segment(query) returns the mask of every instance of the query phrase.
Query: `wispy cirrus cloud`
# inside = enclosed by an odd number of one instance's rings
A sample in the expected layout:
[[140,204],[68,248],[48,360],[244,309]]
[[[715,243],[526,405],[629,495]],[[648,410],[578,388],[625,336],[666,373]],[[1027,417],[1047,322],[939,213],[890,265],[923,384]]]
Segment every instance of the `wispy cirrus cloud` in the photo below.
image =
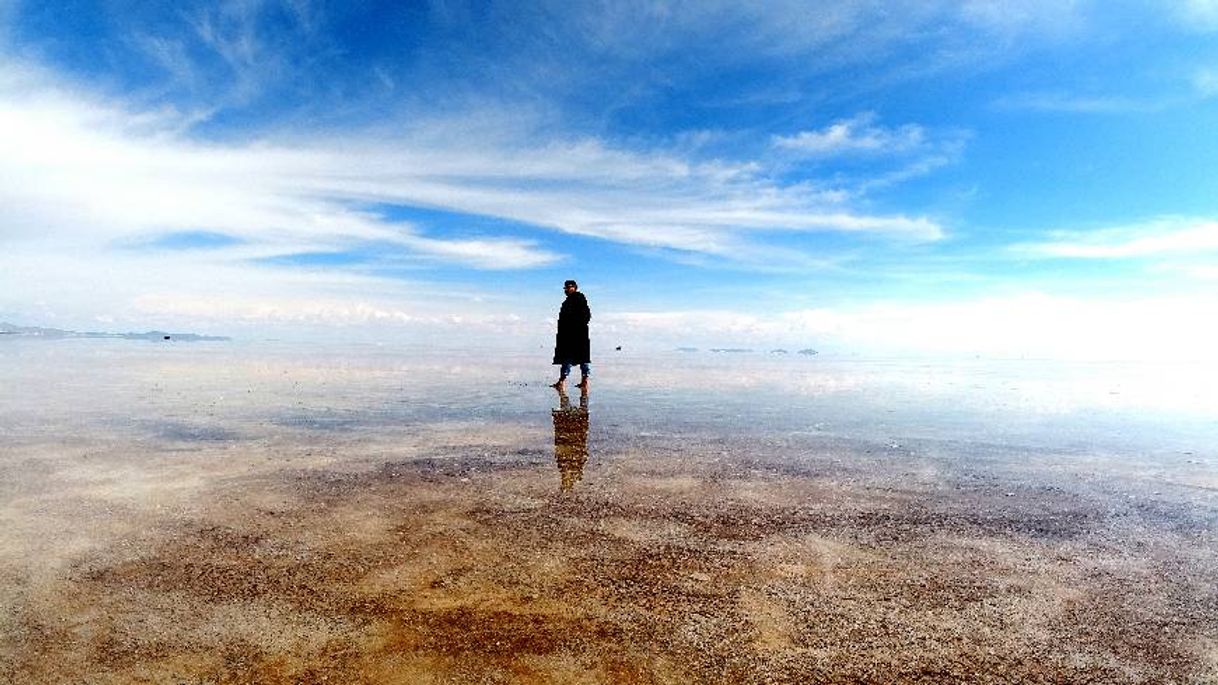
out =
[[47,250],[38,245],[15,245],[5,250],[0,278],[0,317],[68,328],[145,329],[149,327],[230,333],[236,335],[329,335],[353,335],[359,329],[440,342],[478,337],[488,344],[519,344],[522,337],[544,338],[551,325],[546,317],[551,307],[540,307],[534,298],[518,297],[466,283],[459,289],[441,287],[418,277],[385,277],[354,271],[286,267],[233,259],[231,254],[208,250],[165,252],[125,251],[104,255],[77,249]]
[[822,128],[800,131],[793,134],[771,136],[771,148],[802,162],[827,162],[836,160],[864,161],[887,166],[867,169],[858,179],[842,187],[843,197],[859,196],[915,178],[956,162],[960,157],[971,135],[970,131],[956,130],[933,132],[923,125],[912,123],[891,127],[882,126],[875,112],[863,112],[851,117],[838,120]]
[[1015,4],[1001,0],[966,0],[955,5],[961,17],[967,23],[1000,36],[1025,36],[1029,34],[1043,35],[1053,38],[1068,36],[1082,30],[1087,20],[1087,12],[1094,3],[1077,0],[1062,1],[1058,0],[1029,0]]
[[1178,2],[1169,3],[1169,5],[1184,27],[1192,30],[1209,31],[1218,30],[1218,1],[1212,0],[1183,0]]
[[558,256],[522,238],[429,236],[410,223],[389,220],[370,207],[374,205],[409,205],[503,218],[546,229],[625,243],[728,256],[759,231],[820,231],[869,232],[916,239],[935,239],[941,229],[926,217],[858,214],[808,183],[784,184],[769,179],[755,164],[686,160],[668,153],[616,149],[592,138],[539,140],[529,133],[465,120],[425,124],[388,138],[377,133],[219,144],[193,140],[178,133],[179,116],[172,112],[139,113],[112,103],[83,101],[78,94],[14,87],[10,77],[0,121],[11,134],[3,144],[0,174],[8,180],[0,195],[15,212],[5,228],[11,235],[65,235],[99,242],[155,232],[206,230],[233,235],[251,244],[282,245],[286,251],[312,245],[378,241],[480,267],[527,267],[551,262]]
[[1203,98],[1209,98],[1218,97],[1218,68],[1207,68],[1199,68],[1194,72],[1192,82],[1195,90],[1198,95]]
[[1218,265],[1210,264],[1202,265],[1186,266],[1184,269],[1187,275],[1196,280],[1218,282]]
[[[1029,0],[1016,6],[1000,0],[939,0],[881,3],[868,0],[829,0],[812,4],[795,0],[780,0],[764,3],[743,3],[715,0],[701,3],[669,2],[616,3],[601,6],[595,10],[565,13],[552,7],[560,24],[583,42],[629,57],[643,57],[682,49],[721,57],[743,53],[759,56],[800,56],[802,68],[818,71],[827,66],[876,62],[902,48],[913,48],[908,59],[932,63],[946,53],[974,56],[1009,50],[1014,39],[1033,43],[1042,37],[1051,39],[1083,29],[1094,1]],[[734,48],[727,53],[719,49],[725,42]]]
[[1010,94],[996,99],[992,105],[1000,109],[1087,114],[1106,114],[1153,111],[1162,107],[1163,103],[1137,99],[1123,95],[1090,95],[1057,91],[1039,91]]
[[1048,240],[1018,244],[1012,248],[1023,254],[1045,257],[1087,259],[1127,259],[1183,255],[1194,256],[1200,253],[1218,252],[1218,220],[1203,218],[1166,217],[1144,223],[1089,231],[1054,231]]
[[[0,71],[0,205],[6,207],[0,237],[6,256],[0,279],[0,310],[40,312],[36,303],[53,292],[65,312],[104,311],[111,321],[133,321],[143,314],[174,322],[211,311],[249,322],[259,311],[272,321],[355,321],[371,310],[399,313],[366,321],[432,321],[426,296],[375,274],[445,264],[481,270],[531,269],[559,263],[567,257],[551,238],[570,235],[760,267],[818,263],[822,255],[768,244],[769,236],[825,232],[872,235],[899,241],[936,240],[943,230],[935,220],[917,215],[868,213],[852,208],[846,196],[811,179],[785,183],[770,174],[764,161],[704,159],[674,149],[626,149],[592,137],[548,135],[534,116],[504,117],[502,111],[411,121],[409,125],[210,140],[190,133],[191,115],[170,107],[148,110],[62,82],[43,70],[9,65]],[[457,226],[433,227],[425,218],[397,219],[394,208],[422,208],[454,215]],[[355,256],[355,263],[293,262],[293,257],[336,253]],[[96,281],[108,281],[106,307],[81,265],[99,265]],[[459,226],[461,216],[490,218],[514,226],[502,232],[495,223]],[[331,303],[320,309],[303,305],[310,299]],[[365,277],[357,289],[343,274]],[[44,311],[47,321],[62,321],[52,308]]]
[[851,118],[839,120],[822,129],[808,130],[785,136],[775,136],[771,141],[776,148],[811,156],[827,157],[838,155],[883,155],[902,154],[927,148],[929,143],[927,132],[921,125],[907,124],[894,128],[879,127],[875,112],[865,112]]
[[1208,359],[1218,341],[1218,330],[1209,323],[1210,293],[1181,296],[1118,298],[1087,298],[1033,291],[999,296],[966,297],[936,302],[881,300],[860,306],[795,309],[773,313],[754,313],[728,309],[681,311],[622,312],[607,316],[611,333],[675,345],[813,347],[827,353],[842,352],[870,354],[963,355],[1093,360]]
[[[826,271],[836,258],[866,262],[882,251],[891,260],[873,271],[937,254],[950,269],[960,241],[939,241],[955,207],[933,180],[900,190],[895,185],[960,161],[970,127],[988,125],[984,102],[996,88],[977,79],[988,67],[1030,56],[1026,92],[1004,101],[1011,109],[1084,112],[1151,111],[1133,88],[1088,72],[1094,91],[1076,90],[1044,60],[1085,58],[1098,44],[1088,27],[1154,12],[1161,25],[1176,16],[1156,7],[1109,13],[1096,1],[1007,3],[993,0],[773,2],[538,3],[521,15],[517,2],[406,4],[373,12],[340,3],[234,1],[164,11],[149,21],[100,2],[90,10],[109,17],[107,36],[77,35],[87,50],[107,43],[106,67],[69,53],[55,73],[0,66],[0,247],[7,268],[19,253],[28,278],[53,276],[77,297],[92,296],[72,280],[88,262],[110,265],[87,271],[99,281],[112,279],[118,300],[146,316],[293,322],[416,322],[437,320],[426,280],[402,280],[445,267],[496,272],[481,283],[527,277],[506,272],[592,263],[619,276],[666,261],[741,274]],[[1148,240],[1152,230],[1111,235],[1060,233],[1022,247],[1023,255],[1101,258],[1182,254],[1201,237]],[[929,75],[941,77],[943,98],[961,97],[962,108],[905,108],[910,84]],[[690,324],[776,329],[775,316],[736,312]],[[0,305],[39,294],[4,268],[0,272]],[[951,182],[985,191],[987,161],[967,160]],[[47,55],[74,49],[43,26]],[[853,317],[855,329],[890,337],[900,325],[869,327]],[[984,135],[1021,145],[1017,132],[977,130]],[[469,306],[471,314],[491,322],[495,313]],[[1203,72],[1193,81],[1198,93],[1208,88]],[[1020,211],[997,200],[992,212]],[[37,36],[20,36],[36,55]]]
[[[311,0],[225,0],[199,5],[152,7],[140,14],[105,2],[81,10],[99,15],[95,27],[107,33],[107,57],[132,76],[125,85],[148,94],[171,94],[182,108],[211,113],[252,110],[339,117],[361,111],[359,104],[394,104],[378,98],[395,89],[386,84],[410,83],[410,97],[449,104],[471,93],[491,93],[521,100],[545,100],[576,111],[589,101],[615,109],[652,106],[666,93],[679,92],[689,107],[770,99],[776,89],[795,101],[814,100],[826,90],[816,85],[819,76],[845,68],[859,69],[858,89],[946,70],[972,69],[1004,59],[1086,23],[1093,1],[1004,3],[987,0],[879,3],[868,0],[832,0],[814,3],[786,0],[764,3],[708,2],[536,3],[522,22],[518,3],[504,1],[409,4],[367,10]],[[756,77],[729,81],[719,88],[711,87],[707,71],[718,75],[728,66],[749,69]],[[366,11],[376,16],[356,33],[349,32],[351,19]],[[73,60],[89,78],[91,61],[76,55]],[[148,65],[160,70],[159,78],[148,73]]]

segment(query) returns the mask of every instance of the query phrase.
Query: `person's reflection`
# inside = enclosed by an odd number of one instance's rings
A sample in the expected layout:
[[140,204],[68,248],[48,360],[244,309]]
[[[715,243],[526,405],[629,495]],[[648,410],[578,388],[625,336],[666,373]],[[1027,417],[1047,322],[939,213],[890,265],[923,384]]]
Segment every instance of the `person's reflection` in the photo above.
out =
[[587,440],[589,427],[588,392],[585,386],[581,391],[579,406],[573,408],[564,388],[558,388],[560,407],[552,410],[554,430],[555,460],[561,475],[561,490],[565,492],[570,491],[578,481],[582,480],[583,470],[588,458]]

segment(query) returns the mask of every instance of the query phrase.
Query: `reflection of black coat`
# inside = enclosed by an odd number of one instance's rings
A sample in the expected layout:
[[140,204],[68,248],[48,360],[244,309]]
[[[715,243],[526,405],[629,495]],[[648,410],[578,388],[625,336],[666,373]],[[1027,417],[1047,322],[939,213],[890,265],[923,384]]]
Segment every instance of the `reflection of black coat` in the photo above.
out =
[[592,318],[585,295],[577,291],[569,294],[562,304],[559,315],[553,364],[578,364],[590,362],[590,348],[588,322]]
[[586,404],[586,394],[581,399],[581,408],[570,408],[563,395],[563,408],[552,410],[554,433],[555,457],[561,476],[561,488],[564,492],[572,489],[576,482],[582,480],[583,470],[589,455],[588,450],[589,414]]

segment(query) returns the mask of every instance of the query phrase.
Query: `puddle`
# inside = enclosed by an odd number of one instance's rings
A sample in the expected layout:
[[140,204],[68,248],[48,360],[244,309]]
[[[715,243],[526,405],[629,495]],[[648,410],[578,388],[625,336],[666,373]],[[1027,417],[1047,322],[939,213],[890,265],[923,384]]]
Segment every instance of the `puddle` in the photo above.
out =
[[[674,355],[649,382],[650,360],[601,365],[591,393],[562,396],[544,386],[549,367],[524,358],[464,369],[425,356],[232,349],[198,359],[110,343],[84,360],[66,350],[44,369],[0,363],[0,382],[45,381],[34,412],[12,395],[0,401],[4,473],[0,499],[0,681],[165,683],[690,682],[1210,682],[1218,677],[1218,457],[1190,414],[1174,424],[1161,413],[1136,425],[1119,409],[1072,411],[996,413],[987,394],[1012,372],[987,371],[985,388],[959,369],[922,396],[921,366],[900,367],[895,385],[875,381],[876,368],[846,369],[831,379],[820,358],[748,361],[745,355]],[[760,364],[753,377],[781,368],[792,377],[756,391],[741,364]],[[92,376],[98,354],[111,362]],[[950,397],[939,423],[933,409]]]

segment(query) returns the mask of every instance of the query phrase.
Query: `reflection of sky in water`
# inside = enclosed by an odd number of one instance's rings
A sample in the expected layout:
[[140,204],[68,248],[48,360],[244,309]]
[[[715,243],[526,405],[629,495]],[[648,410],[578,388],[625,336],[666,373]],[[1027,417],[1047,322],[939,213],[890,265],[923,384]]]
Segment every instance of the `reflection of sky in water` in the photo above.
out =
[[[264,682],[267,678],[216,675],[215,654],[247,654],[270,673],[309,682],[341,652],[356,658],[332,682],[360,682],[355,672],[418,657],[428,680],[496,680],[507,664],[568,664],[598,653],[644,665],[657,657],[723,681],[722,655],[743,654],[745,664],[807,664],[809,644],[849,656],[874,674],[929,644],[975,678],[1002,680],[1020,662],[1119,664],[1140,682],[1184,682],[1214,663],[1205,641],[1214,634],[1215,520],[1218,470],[1212,371],[1171,366],[1057,365],[1037,362],[943,363],[711,354],[606,355],[596,364],[590,395],[555,393],[548,350],[507,358],[425,349],[237,343],[191,344],[98,340],[0,341],[0,574],[0,603],[15,620],[0,628],[0,663],[19,663],[15,682]],[[1117,682],[1098,666],[1082,676],[1034,674],[1058,682]],[[810,668],[777,681],[816,680]],[[461,655],[449,672],[435,654]],[[131,651],[105,651],[96,645],[132,645]],[[622,644],[647,647],[623,657]],[[761,628],[778,641],[757,643]]]
[[[1218,366],[969,360],[961,362],[841,359],[815,357],[673,352],[649,356],[609,353],[595,363],[592,395],[593,435],[808,433],[877,440],[946,439],[1045,447],[1149,453],[1208,449],[1218,432]],[[0,427],[18,434],[25,428],[103,425],[171,440],[230,440],[246,434],[291,430],[351,433],[441,421],[512,422],[544,430],[557,399],[546,386],[555,372],[544,349],[531,356],[487,357],[476,351],[443,351],[402,347],[236,343],[158,344],[104,340],[0,341],[0,381],[7,389],[0,397]]]
[[[942,361],[791,359],[755,355],[708,356],[659,362],[659,367],[625,375],[629,390],[622,394],[640,398],[644,414],[682,416],[684,421],[700,423],[726,422],[735,430],[810,430],[848,437],[883,440],[915,437],[1022,443],[1035,446],[1149,450],[1199,446],[1218,433],[1218,367],[1164,364],[1085,364],[1038,361]],[[600,404],[613,404],[601,393]]]

